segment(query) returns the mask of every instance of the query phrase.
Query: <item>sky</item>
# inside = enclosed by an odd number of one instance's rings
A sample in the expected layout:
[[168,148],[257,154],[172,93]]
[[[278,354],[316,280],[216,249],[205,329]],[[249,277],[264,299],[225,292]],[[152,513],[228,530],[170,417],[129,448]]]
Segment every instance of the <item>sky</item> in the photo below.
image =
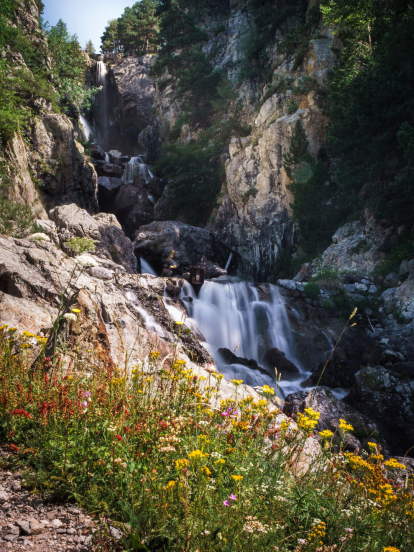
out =
[[44,20],[53,26],[61,18],[67,25],[70,33],[78,35],[80,46],[85,47],[87,40],[92,40],[97,52],[99,52],[101,43],[100,39],[109,20],[119,17],[127,6],[131,6],[137,0],[43,0],[45,7],[43,15]]

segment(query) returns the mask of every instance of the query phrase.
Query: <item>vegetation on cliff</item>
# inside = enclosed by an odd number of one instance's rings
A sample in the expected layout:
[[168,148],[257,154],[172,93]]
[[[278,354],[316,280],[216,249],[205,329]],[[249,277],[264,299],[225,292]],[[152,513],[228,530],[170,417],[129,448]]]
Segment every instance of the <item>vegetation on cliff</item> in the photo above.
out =
[[[241,381],[234,381],[235,393],[231,399],[218,400],[222,376],[212,372],[206,377],[196,375],[178,358],[159,364],[159,353],[155,350],[128,375],[114,366],[98,369],[92,352],[76,343],[68,369],[63,367],[63,350],[51,358],[45,356],[46,338],[3,326],[0,331],[0,434],[13,453],[8,467],[29,466],[25,480],[50,500],[73,499],[94,514],[111,518],[125,535],[121,549],[155,551],[209,551],[276,550],[283,552],[410,552],[414,530],[413,481],[404,478],[405,466],[395,460],[385,461],[373,442],[361,457],[344,451],[352,426],[340,419],[336,434],[326,430],[320,433],[321,449],[311,434],[318,424],[319,413],[310,408],[298,415],[297,424],[269,407],[268,401],[274,391],[265,385],[260,400],[238,396]],[[65,323],[76,328],[80,308],[64,314]]]

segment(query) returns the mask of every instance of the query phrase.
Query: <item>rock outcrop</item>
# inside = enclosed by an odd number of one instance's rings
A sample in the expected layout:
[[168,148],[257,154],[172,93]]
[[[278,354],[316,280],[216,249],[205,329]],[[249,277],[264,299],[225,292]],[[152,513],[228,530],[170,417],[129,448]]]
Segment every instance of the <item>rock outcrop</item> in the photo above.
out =
[[142,256],[157,270],[161,271],[165,268],[175,271],[179,274],[185,273],[187,267],[200,263],[203,257],[207,257],[208,261],[216,262],[222,266],[226,264],[230,251],[216,239],[212,233],[207,230],[190,226],[184,223],[168,221],[162,222],[157,221],[141,228],[134,242],[134,249],[137,256]]

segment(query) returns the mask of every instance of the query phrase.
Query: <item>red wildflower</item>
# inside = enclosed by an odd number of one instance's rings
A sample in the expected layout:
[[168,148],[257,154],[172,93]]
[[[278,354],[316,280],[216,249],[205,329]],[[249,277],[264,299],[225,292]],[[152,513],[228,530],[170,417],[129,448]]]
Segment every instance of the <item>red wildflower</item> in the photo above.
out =
[[119,441],[122,441],[122,437],[120,435],[116,435],[116,439]]
[[10,444],[9,447],[12,452],[16,452],[16,454],[19,450],[19,448],[13,444]]

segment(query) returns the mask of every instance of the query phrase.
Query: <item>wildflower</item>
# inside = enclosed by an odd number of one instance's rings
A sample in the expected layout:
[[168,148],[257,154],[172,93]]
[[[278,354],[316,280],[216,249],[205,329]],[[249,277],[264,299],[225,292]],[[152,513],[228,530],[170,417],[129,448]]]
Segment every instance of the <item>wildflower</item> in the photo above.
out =
[[237,499],[236,495],[232,494],[229,496],[230,501],[231,500],[236,501]]
[[67,313],[62,316],[68,321],[76,321],[77,319],[76,315],[72,313]]
[[319,434],[323,440],[328,440],[333,436],[333,432],[329,430],[323,430],[325,431],[319,432]]
[[226,507],[230,506],[230,502],[229,504],[228,500],[224,500],[226,501],[223,501],[223,505],[228,506]]
[[116,464],[118,464],[122,463],[122,459],[120,458],[118,458],[114,460],[115,465]]
[[368,444],[369,449],[372,454],[376,452],[377,450],[377,446],[378,446],[377,444],[372,442],[368,442],[367,444]]
[[238,380],[232,379],[231,382],[235,385],[237,386],[242,384],[243,382],[243,380]]
[[229,412],[222,412],[221,415],[224,416],[229,416]]
[[272,388],[268,385],[264,385],[264,386],[260,388],[260,392],[261,390],[264,395],[274,395],[274,389]]
[[189,461],[186,459],[182,459],[180,460],[176,460],[175,462],[175,466],[178,471],[182,470],[183,469],[187,466],[189,465]]
[[87,408],[88,404],[86,401],[84,402],[83,402],[81,406],[85,408]]
[[391,547],[386,547],[383,552],[400,552],[400,550],[394,547],[390,546]]
[[128,464],[124,462],[120,464],[122,468],[126,469],[127,465]]
[[211,472],[207,466],[205,466],[200,470],[208,477],[210,477],[211,476]]
[[72,312],[76,314],[82,313],[81,312],[81,310],[79,309],[74,308],[73,310],[72,308]]
[[176,321],[175,324],[180,326],[184,324],[184,322],[180,321]]
[[199,450],[195,450],[191,452],[188,455],[190,459],[192,459],[196,460],[201,459],[205,456],[208,456],[208,454],[203,452]]
[[235,482],[238,482],[242,480],[243,478],[243,476],[239,475],[231,475],[231,476]]
[[116,431],[116,427],[112,424],[109,424],[107,428],[107,431],[110,432],[114,432]]
[[85,392],[83,395],[84,397],[89,398],[91,395],[91,393],[89,392]]
[[351,315],[349,319],[350,320],[356,315],[358,308],[356,307]]
[[256,531],[259,532],[263,533],[267,533],[267,526],[264,526],[261,522],[257,521],[257,517],[247,516],[246,518],[246,522],[243,527],[243,530],[249,533],[252,533]]
[[208,535],[210,535],[210,531],[206,530],[205,530],[201,532],[201,534]]
[[118,441],[122,441],[122,437],[120,435],[116,435],[115,437]]
[[165,487],[166,491],[167,490],[173,489],[176,483],[177,482],[170,480],[172,481],[169,481],[167,485]]
[[406,468],[406,466],[400,463],[395,459],[390,459],[384,463],[385,466],[391,469],[396,469],[405,470]]
[[345,420],[341,419],[340,420],[339,429],[344,433],[355,430],[354,429],[353,426],[347,423]]

